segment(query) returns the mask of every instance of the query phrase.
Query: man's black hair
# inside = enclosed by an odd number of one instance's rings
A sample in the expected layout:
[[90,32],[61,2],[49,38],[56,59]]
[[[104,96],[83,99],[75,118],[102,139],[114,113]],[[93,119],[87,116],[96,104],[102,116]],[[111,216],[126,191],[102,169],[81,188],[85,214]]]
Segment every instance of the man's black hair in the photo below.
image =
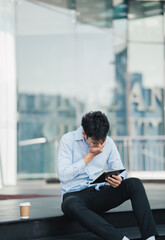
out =
[[107,134],[109,130],[110,125],[108,120],[105,114],[100,111],[96,111],[92,112],[92,111],[83,116],[81,124],[84,130],[87,137],[90,137],[96,140],[105,140]]

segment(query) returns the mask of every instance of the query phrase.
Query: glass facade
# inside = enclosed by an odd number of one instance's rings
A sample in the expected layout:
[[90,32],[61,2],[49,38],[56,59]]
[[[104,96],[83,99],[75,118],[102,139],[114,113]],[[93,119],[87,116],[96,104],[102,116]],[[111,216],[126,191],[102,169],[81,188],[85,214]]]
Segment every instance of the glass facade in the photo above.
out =
[[47,0],[25,1],[21,0],[16,5],[16,40],[18,91],[18,109],[19,113],[18,130],[18,178],[39,178],[57,176],[56,164],[59,139],[64,133],[76,129],[80,124],[82,115],[88,111],[101,110],[108,116],[111,124],[111,130],[109,134],[115,139],[125,165],[128,171],[165,171],[164,114],[164,93],[165,87],[164,60],[164,23],[165,19],[164,14],[165,3],[161,1],[84,0]]

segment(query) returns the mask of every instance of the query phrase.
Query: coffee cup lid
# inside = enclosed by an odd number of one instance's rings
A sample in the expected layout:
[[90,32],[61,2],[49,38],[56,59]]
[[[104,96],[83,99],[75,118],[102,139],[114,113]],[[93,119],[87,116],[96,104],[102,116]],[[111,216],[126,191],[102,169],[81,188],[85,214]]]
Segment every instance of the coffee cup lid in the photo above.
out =
[[23,202],[25,203],[20,203],[20,206],[31,206],[30,202]]

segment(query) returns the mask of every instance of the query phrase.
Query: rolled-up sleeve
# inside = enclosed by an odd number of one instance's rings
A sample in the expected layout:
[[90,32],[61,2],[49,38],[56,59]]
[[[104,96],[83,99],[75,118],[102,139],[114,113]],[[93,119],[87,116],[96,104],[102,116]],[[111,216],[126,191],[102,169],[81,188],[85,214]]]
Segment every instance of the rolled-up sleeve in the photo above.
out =
[[[108,169],[111,170],[115,170],[124,169],[124,167],[120,157],[120,155],[116,146],[113,140],[111,138],[110,141],[110,148],[111,148],[107,164],[108,164]],[[122,176],[124,180],[125,179],[127,178],[127,174],[126,170],[124,171],[120,174],[121,178]]]
[[61,182],[65,182],[70,180],[73,179],[80,174],[85,171],[86,166],[84,161],[82,158],[73,163],[74,139],[71,138],[71,137],[64,135],[61,139],[59,148],[58,159],[58,175],[59,179]]

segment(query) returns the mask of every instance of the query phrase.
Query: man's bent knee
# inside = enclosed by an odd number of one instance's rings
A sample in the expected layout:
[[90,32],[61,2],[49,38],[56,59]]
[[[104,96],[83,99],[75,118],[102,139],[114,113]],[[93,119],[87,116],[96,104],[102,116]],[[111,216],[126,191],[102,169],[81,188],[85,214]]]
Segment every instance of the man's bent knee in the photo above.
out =
[[69,196],[65,198],[62,203],[62,209],[64,213],[65,213],[69,211],[74,207],[75,203],[76,200],[74,196]]
[[81,203],[80,199],[74,196],[70,196],[66,197],[63,201],[62,206],[62,210],[64,213],[65,214],[71,217],[72,217],[72,216],[75,212],[79,211],[79,208]]
[[134,185],[135,183],[135,185],[138,184],[142,184],[141,180],[140,179],[135,177],[132,177],[127,179],[130,183]]
[[125,179],[127,180],[127,185],[129,193],[130,192],[140,191],[145,188],[143,186],[143,185],[140,179],[136,178],[127,178],[129,179]]

